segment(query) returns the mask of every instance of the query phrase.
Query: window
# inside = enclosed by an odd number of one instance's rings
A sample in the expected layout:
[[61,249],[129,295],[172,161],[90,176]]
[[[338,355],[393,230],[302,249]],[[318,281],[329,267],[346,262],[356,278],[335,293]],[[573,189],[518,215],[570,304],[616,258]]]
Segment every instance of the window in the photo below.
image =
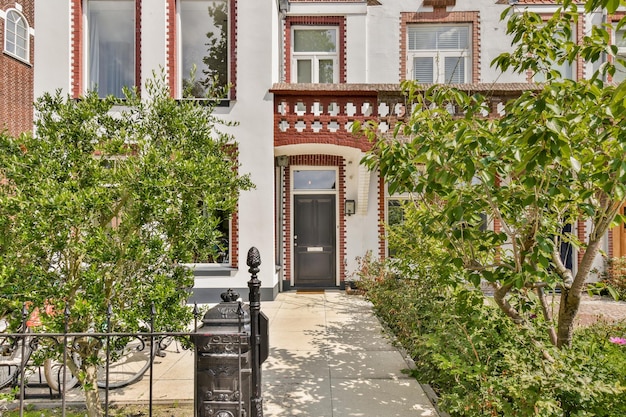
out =
[[183,94],[189,97],[204,98],[221,92],[215,90],[227,87],[229,81],[228,76],[229,71],[228,64],[228,25],[229,17],[228,2],[224,0],[180,0],[179,9],[181,49],[181,66],[180,70]]
[[336,190],[336,170],[293,170],[293,186],[294,190]]
[[[575,74],[574,67],[574,63],[565,61],[561,64],[553,62],[546,62],[548,72],[549,71],[557,71],[560,75],[560,79],[574,79]],[[546,72],[537,72],[533,77],[533,82],[543,82],[547,81]],[[575,36],[576,32],[576,26],[572,26],[572,36]],[[563,31],[559,30],[558,29],[558,33],[564,38],[565,38]]]
[[[625,37],[626,33],[626,29],[621,29],[614,32],[614,43],[617,47],[617,51],[616,58],[626,61],[626,41]],[[616,60],[615,65],[616,70],[612,78],[612,82],[620,83],[626,79],[626,66]]]
[[28,25],[24,17],[20,13],[15,10],[9,10],[6,15],[5,26],[5,43],[4,48],[7,53],[15,57],[27,62],[29,61],[29,30]]
[[[387,226],[391,228],[404,224],[404,202],[407,200],[394,198],[395,199],[387,199]],[[396,248],[390,247],[388,239],[387,241],[387,256],[391,258],[395,257],[397,252]]]
[[135,0],[89,0],[87,13],[88,29],[88,85],[91,90],[97,90],[102,97],[109,95],[123,97],[123,87],[135,87]]
[[291,79],[299,83],[338,83],[338,58],[337,37],[338,31],[336,27],[294,27],[292,33],[292,43],[293,47],[292,56],[292,74]]
[[408,64],[407,62],[408,78],[424,83],[465,83],[471,81],[471,59],[470,40],[471,26],[467,24],[444,24],[438,25],[430,24],[408,25],[407,40]]

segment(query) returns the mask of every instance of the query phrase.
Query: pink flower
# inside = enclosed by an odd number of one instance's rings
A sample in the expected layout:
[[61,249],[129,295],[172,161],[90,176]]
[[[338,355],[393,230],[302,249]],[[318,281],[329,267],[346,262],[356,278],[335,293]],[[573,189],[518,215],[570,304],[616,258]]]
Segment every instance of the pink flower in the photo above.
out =
[[626,345],[626,338],[616,337],[610,337],[609,340],[612,344],[613,343],[621,345]]

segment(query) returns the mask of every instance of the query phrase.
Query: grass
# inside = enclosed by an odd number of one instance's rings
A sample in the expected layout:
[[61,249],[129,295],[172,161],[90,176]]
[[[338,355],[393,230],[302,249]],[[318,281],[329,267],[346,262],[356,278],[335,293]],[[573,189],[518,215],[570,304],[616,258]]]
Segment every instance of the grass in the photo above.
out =
[[[153,405],[152,417],[188,417],[193,415],[193,404],[173,405],[160,405]],[[149,410],[147,405],[123,405],[110,407],[108,416],[115,417],[143,417],[149,415]],[[24,411],[24,417],[58,417],[62,415],[61,408],[56,408],[36,409],[31,406]],[[71,408],[66,408],[65,417],[83,417],[87,416],[85,409]],[[0,404],[0,417],[19,417],[19,410],[2,411]]]

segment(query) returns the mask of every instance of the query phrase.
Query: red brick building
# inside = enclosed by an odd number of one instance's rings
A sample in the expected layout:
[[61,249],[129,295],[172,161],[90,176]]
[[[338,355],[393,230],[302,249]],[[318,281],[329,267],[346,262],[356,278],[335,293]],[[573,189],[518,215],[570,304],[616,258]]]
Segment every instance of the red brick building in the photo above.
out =
[[0,131],[6,131],[10,134],[15,136],[21,133],[32,130],[33,119],[34,58],[34,0],[0,0],[0,47],[2,51],[0,55]]

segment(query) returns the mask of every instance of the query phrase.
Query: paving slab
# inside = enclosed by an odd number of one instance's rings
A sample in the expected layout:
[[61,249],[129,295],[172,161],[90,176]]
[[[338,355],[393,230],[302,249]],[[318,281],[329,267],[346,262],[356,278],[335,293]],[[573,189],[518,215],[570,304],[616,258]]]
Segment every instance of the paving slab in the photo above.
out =
[[[274,301],[261,303],[261,310],[269,317],[269,356],[262,367],[262,390],[264,414],[269,417],[370,417],[387,416],[410,417],[432,417],[438,415],[418,382],[401,371],[411,366],[401,351],[393,347],[393,338],[387,334],[373,313],[371,305],[362,296],[348,295],[342,291],[327,291],[321,294],[300,293],[294,291],[280,293]],[[166,351],[166,356],[155,358],[152,396],[154,403],[191,404],[194,398],[194,356],[192,351],[180,349],[172,343]],[[109,398],[112,404],[146,403],[150,397],[150,376],[148,372],[140,381],[130,386],[110,391]],[[79,404],[85,400],[81,388],[75,388],[65,396],[68,404]]]

